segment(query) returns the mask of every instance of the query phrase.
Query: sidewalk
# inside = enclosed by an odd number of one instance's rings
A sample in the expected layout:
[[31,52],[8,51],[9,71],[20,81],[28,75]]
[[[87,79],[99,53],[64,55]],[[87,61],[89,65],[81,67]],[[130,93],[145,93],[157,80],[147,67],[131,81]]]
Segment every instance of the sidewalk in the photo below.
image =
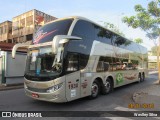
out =
[[[155,107],[160,109],[160,84],[158,84],[159,81],[158,80],[152,84],[148,87],[144,89],[142,89],[139,91],[134,93],[132,99],[133,97],[133,101],[136,103],[140,104],[144,104],[146,103],[151,104],[153,103]],[[151,72],[148,74],[152,74],[157,73],[159,72]]]
[[4,85],[0,85],[0,91],[8,90],[15,89],[19,89],[24,87],[23,83],[18,83],[20,84],[16,84]]

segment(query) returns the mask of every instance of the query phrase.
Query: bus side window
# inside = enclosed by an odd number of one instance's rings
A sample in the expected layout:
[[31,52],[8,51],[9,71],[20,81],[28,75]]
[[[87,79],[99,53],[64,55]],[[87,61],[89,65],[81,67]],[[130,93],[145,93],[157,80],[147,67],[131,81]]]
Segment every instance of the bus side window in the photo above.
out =
[[79,60],[78,62],[79,57],[78,54],[74,53],[69,53],[67,59],[67,66],[66,71],[69,72],[73,72],[79,70]]
[[103,61],[99,61],[97,67],[96,71],[99,72],[103,72],[104,70],[104,63],[103,65],[104,62]]
[[104,62],[104,71],[108,71],[109,69],[109,62]]

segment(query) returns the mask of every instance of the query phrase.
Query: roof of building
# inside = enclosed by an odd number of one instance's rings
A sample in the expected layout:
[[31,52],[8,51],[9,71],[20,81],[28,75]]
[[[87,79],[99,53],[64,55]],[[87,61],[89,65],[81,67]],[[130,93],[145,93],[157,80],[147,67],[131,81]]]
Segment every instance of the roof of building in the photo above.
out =
[[[12,49],[15,44],[11,43],[0,43],[0,50],[3,51],[12,51]],[[27,52],[27,49],[23,48],[21,48],[16,51],[20,52]]]
[[7,20],[5,21],[0,23],[0,24],[4,24],[4,23],[8,22],[12,23],[12,21]]
[[13,18],[13,19],[20,16],[28,13],[29,12],[33,11],[37,11],[45,14],[53,17],[55,18],[57,18],[44,12],[40,11],[36,9],[31,9],[33,10],[30,10],[21,14],[14,17]]

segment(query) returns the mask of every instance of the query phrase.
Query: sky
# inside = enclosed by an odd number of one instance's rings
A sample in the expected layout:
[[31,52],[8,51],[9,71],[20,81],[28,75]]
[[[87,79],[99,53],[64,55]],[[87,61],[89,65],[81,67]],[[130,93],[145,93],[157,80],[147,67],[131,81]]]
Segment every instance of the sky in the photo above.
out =
[[143,43],[142,45],[146,47],[147,47],[149,51],[153,45],[154,47],[154,43],[145,36],[145,32],[139,29],[133,29],[129,27],[124,23],[122,23],[122,19],[124,16],[128,16],[135,15],[134,7],[136,4],[140,4],[145,7],[147,7],[147,5],[150,0],[5,0],[1,0],[0,5],[1,5],[0,10],[0,23],[5,21],[8,20],[12,20],[12,18],[32,9],[36,9],[58,18],[61,18],[71,16],[80,16],[85,17],[99,24],[103,25],[104,22],[108,22],[114,24],[121,31],[125,34],[126,38],[131,39],[141,38],[143,39]]

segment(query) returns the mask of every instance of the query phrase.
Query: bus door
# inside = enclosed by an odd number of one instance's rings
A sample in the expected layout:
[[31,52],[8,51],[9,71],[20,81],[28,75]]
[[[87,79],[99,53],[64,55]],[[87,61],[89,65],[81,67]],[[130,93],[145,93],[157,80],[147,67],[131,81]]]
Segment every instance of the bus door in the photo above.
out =
[[70,53],[67,55],[67,59],[66,63],[67,61],[66,71],[68,74],[66,76],[66,97],[68,101],[76,99],[80,97],[80,78],[79,63],[79,55],[75,53]]

